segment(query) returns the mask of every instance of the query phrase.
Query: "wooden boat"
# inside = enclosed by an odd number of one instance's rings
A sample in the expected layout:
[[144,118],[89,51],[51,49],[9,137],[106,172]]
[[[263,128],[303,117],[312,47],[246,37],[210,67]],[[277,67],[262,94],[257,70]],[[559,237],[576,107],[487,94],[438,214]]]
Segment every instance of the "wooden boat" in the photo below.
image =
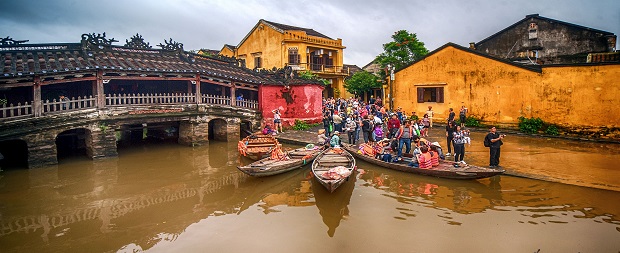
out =
[[[346,145],[343,147],[357,158],[361,160],[386,168],[411,173],[442,178],[455,179],[478,179],[490,177],[504,173],[506,170],[498,169],[494,169],[477,166],[469,164],[462,164],[449,161],[441,160],[439,165],[430,169],[422,169],[413,167],[407,165],[407,162],[403,162],[389,163],[358,152],[359,148],[358,145]],[[456,163],[458,167],[454,167]]]
[[238,149],[240,154],[253,160],[259,160],[268,157],[273,150],[278,144],[277,139],[271,135],[254,134],[244,138],[244,139],[239,141],[238,145]]
[[[316,180],[328,190],[328,191],[333,192],[351,176],[355,168],[355,160],[351,154],[342,148],[328,148],[318,154],[312,165],[312,171]],[[341,174],[337,172],[341,170]],[[327,176],[331,175],[331,177]]]
[[308,149],[304,148],[300,148],[286,152],[285,154],[288,159],[284,160],[274,159],[271,157],[264,158],[245,166],[237,166],[238,169],[248,175],[258,177],[270,176],[287,172],[301,167],[312,162],[315,158],[323,149],[322,148]]

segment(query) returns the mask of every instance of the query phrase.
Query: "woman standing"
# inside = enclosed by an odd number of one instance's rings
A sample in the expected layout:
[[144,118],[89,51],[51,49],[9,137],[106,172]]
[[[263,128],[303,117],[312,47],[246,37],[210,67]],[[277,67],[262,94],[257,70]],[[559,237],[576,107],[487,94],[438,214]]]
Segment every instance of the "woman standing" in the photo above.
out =
[[454,159],[455,162],[459,162],[465,164],[464,160],[465,147],[466,139],[469,135],[469,130],[461,130],[461,126],[456,126],[456,131],[453,133],[454,137],[453,139],[455,152]]
[[455,126],[453,121],[449,121],[447,126],[446,127],[447,146],[447,149],[448,153],[446,153],[446,156],[450,156],[452,152],[453,141],[452,141],[454,137],[454,133],[456,130]]
[[425,131],[424,130],[425,135],[423,136],[427,137],[429,136],[430,126],[431,128],[429,116],[428,114],[425,114],[422,120],[422,121]]
[[277,134],[283,132],[281,121],[281,116],[280,111],[279,109],[275,109],[272,111],[274,114],[274,126]]
[[467,108],[463,105],[460,110],[459,117],[460,117],[459,119],[460,123],[459,121],[461,127],[465,127],[465,123],[466,119]]

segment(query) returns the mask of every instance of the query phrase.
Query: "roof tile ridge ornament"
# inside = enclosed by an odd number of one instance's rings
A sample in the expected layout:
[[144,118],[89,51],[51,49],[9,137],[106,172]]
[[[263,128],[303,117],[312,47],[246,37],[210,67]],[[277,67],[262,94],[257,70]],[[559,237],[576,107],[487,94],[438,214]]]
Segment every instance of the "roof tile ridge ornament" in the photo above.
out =
[[29,41],[30,40],[14,40],[8,36],[5,38],[0,39],[0,46],[14,46],[22,44]]
[[109,39],[106,39],[106,33],[104,32],[103,34],[99,34],[95,35],[95,33],[89,34],[82,34],[82,38],[81,42],[83,50],[99,50],[110,49],[112,45],[113,42],[119,42],[113,38]]
[[164,44],[161,43],[156,46],[158,46],[162,48],[164,50],[178,52],[182,52],[184,51],[183,46],[183,44],[172,40],[172,38],[168,41],[164,39]]
[[152,47],[148,42],[144,42],[143,36],[137,33],[128,40],[126,38],[126,44],[123,46],[136,49],[152,49]]

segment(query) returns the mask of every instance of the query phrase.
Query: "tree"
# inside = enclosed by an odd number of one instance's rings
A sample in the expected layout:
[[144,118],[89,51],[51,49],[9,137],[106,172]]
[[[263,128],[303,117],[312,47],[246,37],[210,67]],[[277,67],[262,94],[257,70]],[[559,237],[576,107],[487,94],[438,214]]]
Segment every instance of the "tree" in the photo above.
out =
[[[395,66],[395,69],[400,69],[425,56],[429,52],[426,48],[423,42],[419,41],[415,33],[410,33],[405,30],[399,30],[391,36],[394,41],[383,44],[384,52],[377,56],[375,60],[384,70],[388,65]],[[385,78],[385,73],[381,71],[381,76]]]
[[382,84],[378,81],[378,77],[375,75],[366,71],[359,71],[352,75],[349,79],[345,80],[345,84],[344,86],[346,90],[350,93],[356,94],[360,94],[371,91],[372,88],[380,88]]

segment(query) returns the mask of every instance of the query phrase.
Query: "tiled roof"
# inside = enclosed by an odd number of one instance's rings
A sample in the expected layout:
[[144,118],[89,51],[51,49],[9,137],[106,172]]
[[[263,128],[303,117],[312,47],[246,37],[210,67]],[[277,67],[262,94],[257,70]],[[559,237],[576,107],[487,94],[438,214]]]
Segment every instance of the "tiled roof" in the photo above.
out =
[[541,16],[538,14],[530,14],[523,19],[511,25],[492,35],[474,44],[477,46],[515,27],[532,18],[543,20],[551,23],[555,23],[562,24],[566,26],[573,27],[579,29],[591,31],[603,34],[604,35],[613,35],[613,33],[587,27],[571,23],[553,19]]
[[273,22],[264,20],[261,20],[266,23],[271,25],[279,29],[286,31],[302,31],[306,32],[307,35],[312,36],[324,38],[329,39],[333,39],[329,37],[312,29],[306,28],[297,27]]
[[213,57],[206,57],[191,53],[158,49],[137,49],[124,47],[112,46],[103,49],[93,50],[83,49],[82,45],[78,43],[71,44],[26,44],[7,46],[0,46],[0,79],[5,79],[37,75],[44,75],[65,73],[88,72],[98,69],[114,70],[130,72],[161,73],[198,73],[209,76],[258,84],[272,82],[269,78],[245,68],[240,67],[234,62],[229,59]]

